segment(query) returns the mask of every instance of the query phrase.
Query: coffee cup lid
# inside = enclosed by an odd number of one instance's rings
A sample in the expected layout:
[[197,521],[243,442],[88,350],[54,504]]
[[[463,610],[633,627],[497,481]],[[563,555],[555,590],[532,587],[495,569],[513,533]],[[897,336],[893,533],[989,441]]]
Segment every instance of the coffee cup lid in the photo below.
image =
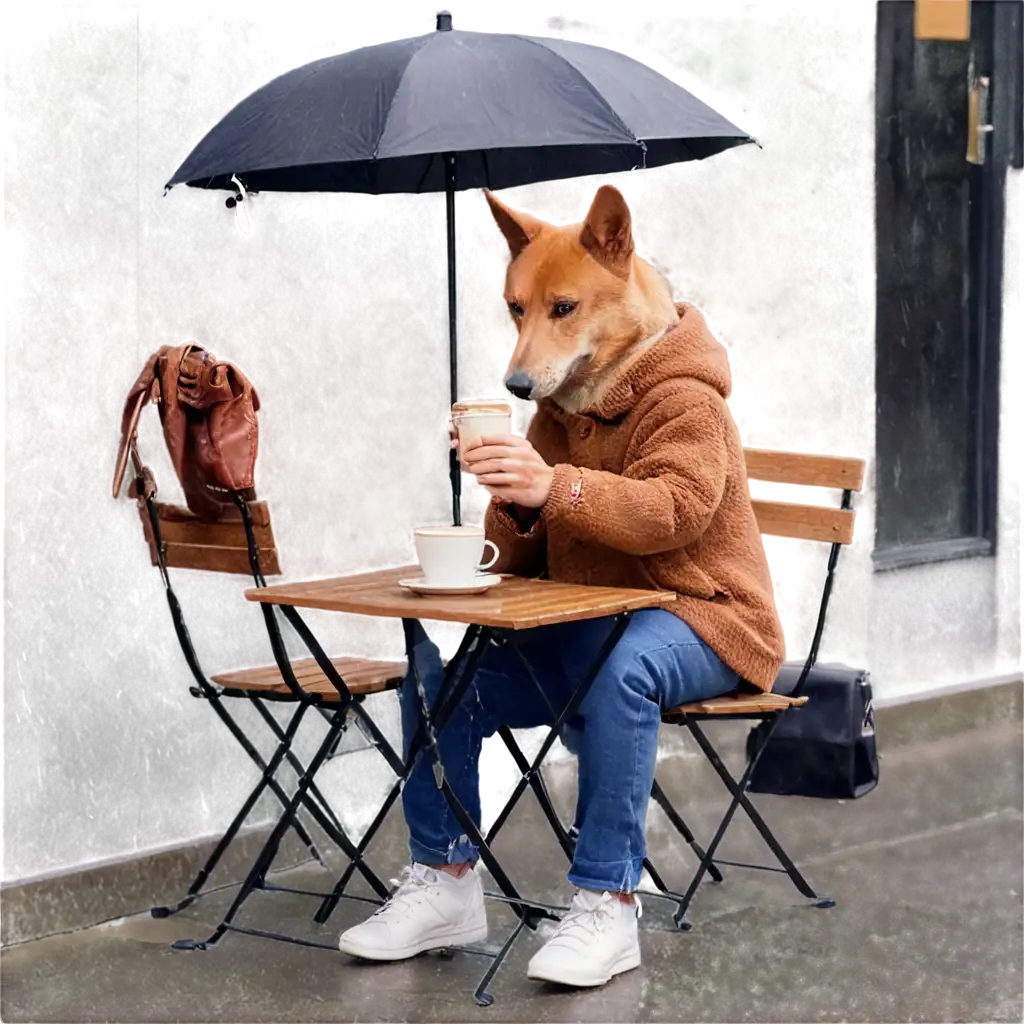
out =
[[511,414],[511,408],[507,401],[500,399],[477,399],[458,401],[452,405],[452,413],[482,413]]

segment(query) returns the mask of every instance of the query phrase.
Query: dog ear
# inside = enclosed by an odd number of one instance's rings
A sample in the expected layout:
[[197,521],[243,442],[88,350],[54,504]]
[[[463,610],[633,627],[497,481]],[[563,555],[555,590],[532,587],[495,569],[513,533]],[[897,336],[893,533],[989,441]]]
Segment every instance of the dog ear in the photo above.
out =
[[543,229],[545,223],[523,212],[514,211],[497,199],[489,190],[485,189],[484,193],[494,218],[508,243],[513,260],[529,245]]
[[597,192],[581,229],[580,243],[596,259],[619,276],[628,276],[631,256],[634,249],[631,231],[631,215],[623,196],[615,187],[604,185]]

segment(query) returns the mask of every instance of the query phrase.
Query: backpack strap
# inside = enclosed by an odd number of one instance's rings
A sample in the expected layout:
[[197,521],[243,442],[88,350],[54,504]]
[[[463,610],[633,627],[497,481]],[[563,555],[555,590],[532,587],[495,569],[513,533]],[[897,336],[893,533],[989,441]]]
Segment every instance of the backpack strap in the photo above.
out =
[[122,416],[121,435],[115,467],[113,486],[113,497],[118,498],[121,488],[129,454],[138,473],[143,467],[136,448],[138,422],[143,408],[147,401],[160,402],[160,385],[157,373],[159,360],[168,347],[164,346],[149,359],[127,396]]

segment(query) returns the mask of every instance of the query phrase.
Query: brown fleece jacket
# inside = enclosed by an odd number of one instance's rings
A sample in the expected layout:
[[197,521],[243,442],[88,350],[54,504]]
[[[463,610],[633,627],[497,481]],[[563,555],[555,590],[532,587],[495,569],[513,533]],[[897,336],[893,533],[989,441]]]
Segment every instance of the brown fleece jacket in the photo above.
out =
[[552,580],[584,584],[672,590],[681,596],[667,608],[688,623],[727,665],[761,690],[770,690],[784,658],[784,641],[761,537],[751,504],[741,442],[725,401],[732,387],[726,351],[710,334],[701,314],[690,305],[680,305],[680,322],[621,375],[587,415],[568,414],[549,399],[541,400],[526,437],[555,472],[550,495],[532,529],[524,533],[504,502],[494,498],[485,517],[486,534],[501,550],[494,570],[532,576],[544,573]]

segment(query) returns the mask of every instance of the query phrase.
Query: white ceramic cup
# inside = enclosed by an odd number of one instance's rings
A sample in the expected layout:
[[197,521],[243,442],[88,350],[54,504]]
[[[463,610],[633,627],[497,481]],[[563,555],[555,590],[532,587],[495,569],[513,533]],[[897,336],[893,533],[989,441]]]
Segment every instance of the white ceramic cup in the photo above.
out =
[[[416,528],[415,533],[415,542],[418,559],[426,585],[443,587],[456,587],[471,586],[479,572],[493,566],[499,555],[498,547],[491,541],[485,540],[483,526],[438,526]],[[486,545],[493,548],[493,556],[486,564],[481,562]]]
[[456,402],[452,407],[451,418],[458,432],[460,453],[463,453],[471,442],[483,436],[492,436],[507,435],[511,433],[511,408],[506,401],[499,399],[479,399]]

